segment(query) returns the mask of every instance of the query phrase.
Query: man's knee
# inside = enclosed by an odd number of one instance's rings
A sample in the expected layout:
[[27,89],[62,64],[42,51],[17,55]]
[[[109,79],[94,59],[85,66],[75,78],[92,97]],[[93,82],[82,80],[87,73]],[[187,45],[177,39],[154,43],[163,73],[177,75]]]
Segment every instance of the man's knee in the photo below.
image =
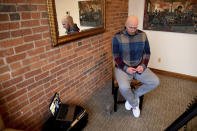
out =
[[130,85],[128,83],[124,83],[122,82],[117,85],[119,85],[119,89],[125,91],[130,89]]
[[153,88],[157,88],[159,86],[160,82],[159,78],[157,76],[152,82]]

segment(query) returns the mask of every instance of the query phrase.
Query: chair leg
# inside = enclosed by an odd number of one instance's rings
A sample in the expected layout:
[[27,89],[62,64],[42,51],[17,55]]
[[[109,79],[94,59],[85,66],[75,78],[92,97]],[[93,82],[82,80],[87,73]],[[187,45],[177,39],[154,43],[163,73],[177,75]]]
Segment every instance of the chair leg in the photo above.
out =
[[114,94],[114,87],[115,89],[114,83],[114,79],[112,77],[112,94]]
[[114,95],[113,93],[114,99],[114,112],[118,111],[117,110],[117,101],[118,91],[118,87],[114,87]]
[[139,107],[141,111],[142,109],[143,102],[144,96],[143,94],[140,98],[140,100]]

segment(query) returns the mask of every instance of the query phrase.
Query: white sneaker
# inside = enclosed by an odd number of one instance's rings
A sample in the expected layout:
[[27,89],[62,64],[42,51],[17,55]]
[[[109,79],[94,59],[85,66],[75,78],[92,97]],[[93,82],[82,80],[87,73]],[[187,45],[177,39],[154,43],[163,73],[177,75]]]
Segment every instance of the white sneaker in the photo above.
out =
[[138,105],[132,109],[134,117],[138,118],[140,115],[140,111],[139,107],[140,99],[138,97]]
[[[125,106],[126,110],[131,110],[131,108],[133,108],[129,103],[127,100],[125,103]],[[138,108],[139,106],[139,101],[140,101],[138,97]]]
[[138,105],[137,107],[136,107],[132,109],[134,117],[137,118],[140,116],[140,110]]
[[127,110],[131,110],[132,106],[130,105],[128,101],[126,101],[125,104],[125,109]]

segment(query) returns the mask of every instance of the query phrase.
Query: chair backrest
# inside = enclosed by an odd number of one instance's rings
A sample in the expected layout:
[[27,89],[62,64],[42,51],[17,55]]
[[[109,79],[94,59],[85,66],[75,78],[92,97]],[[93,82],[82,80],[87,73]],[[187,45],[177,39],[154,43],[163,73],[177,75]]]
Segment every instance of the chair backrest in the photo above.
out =
[[0,131],[2,131],[5,127],[4,122],[1,115],[0,116]]
[[114,73],[115,63],[113,59],[112,62],[112,73],[114,79]]
[[118,87],[118,84],[116,79],[114,70],[115,68],[115,61],[113,59],[112,64],[112,77],[113,83],[115,87]]
[[116,80],[114,72],[115,67],[115,63],[113,59],[112,61],[112,76],[113,80]]

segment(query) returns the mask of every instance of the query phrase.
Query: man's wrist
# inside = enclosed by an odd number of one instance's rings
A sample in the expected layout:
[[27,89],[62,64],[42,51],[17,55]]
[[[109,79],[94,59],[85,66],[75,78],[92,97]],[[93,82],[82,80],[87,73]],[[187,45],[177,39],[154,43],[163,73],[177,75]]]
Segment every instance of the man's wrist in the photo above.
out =
[[129,66],[125,65],[124,64],[123,71],[127,72],[128,67]]
[[143,64],[140,65],[144,68],[143,69],[144,71],[147,67]]

